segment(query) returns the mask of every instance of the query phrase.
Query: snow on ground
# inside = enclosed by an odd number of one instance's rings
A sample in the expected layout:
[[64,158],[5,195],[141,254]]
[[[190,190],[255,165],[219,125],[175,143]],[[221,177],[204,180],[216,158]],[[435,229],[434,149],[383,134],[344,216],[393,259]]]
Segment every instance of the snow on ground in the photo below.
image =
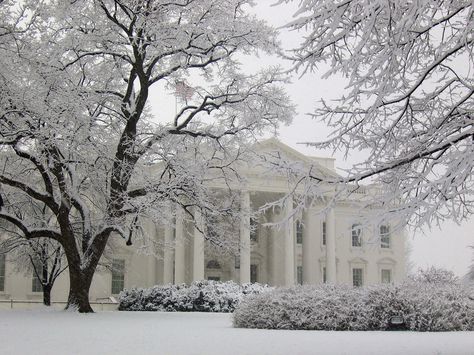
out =
[[290,355],[305,354],[366,354],[443,355],[474,354],[474,332],[425,333],[405,332],[358,332],[302,331],[239,329],[232,328],[231,314],[139,312],[102,312],[86,315],[69,312],[43,309],[26,311],[13,310],[9,311],[0,311],[0,351],[1,355],[14,354],[70,354],[152,354],[169,355],[192,354],[215,355],[254,354]]

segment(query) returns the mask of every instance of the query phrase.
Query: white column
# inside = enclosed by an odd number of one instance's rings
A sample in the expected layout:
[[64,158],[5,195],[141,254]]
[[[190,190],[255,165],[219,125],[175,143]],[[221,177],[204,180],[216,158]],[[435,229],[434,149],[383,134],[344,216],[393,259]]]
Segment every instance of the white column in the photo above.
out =
[[175,237],[175,261],[174,265],[175,273],[175,278],[174,283],[176,284],[185,283],[185,251],[184,218],[184,212],[182,208],[178,205],[176,209]]
[[193,281],[204,280],[204,236],[202,232],[204,227],[203,222],[202,216],[198,208],[195,208],[194,216],[195,220],[194,234],[193,237]]
[[337,283],[336,272],[336,233],[335,229],[336,225],[335,220],[335,215],[334,208],[331,208],[327,214],[326,221],[326,230],[327,234],[326,243],[326,277],[328,283]]
[[[148,269],[149,275],[148,282],[150,286],[153,286],[157,284],[157,260],[156,256],[152,254],[152,255],[148,256],[149,260],[148,261]],[[147,227],[149,235],[152,236],[153,242],[157,242],[158,240],[158,233],[157,228],[155,224],[152,220],[148,220],[146,224],[147,224]]]
[[303,230],[303,243],[302,247],[303,257],[303,284],[317,284],[318,276],[318,269],[319,265],[317,256],[318,252],[319,244],[318,236],[320,232],[320,217],[315,210],[308,207],[309,208],[303,212],[303,221],[304,225]]
[[163,284],[169,284],[173,283],[173,252],[173,227],[170,223],[164,226],[164,254],[163,277]]
[[291,286],[295,284],[295,250],[294,246],[295,242],[294,227],[294,219],[292,215],[293,211],[293,203],[291,199],[285,203],[285,209],[284,218],[286,218],[285,226],[284,241],[284,280],[285,286]]
[[248,191],[241,191],[241,209],[240,232],[240,283],[242,284],[250,282],[250,255],[251,251],[250,232],[250,195]]

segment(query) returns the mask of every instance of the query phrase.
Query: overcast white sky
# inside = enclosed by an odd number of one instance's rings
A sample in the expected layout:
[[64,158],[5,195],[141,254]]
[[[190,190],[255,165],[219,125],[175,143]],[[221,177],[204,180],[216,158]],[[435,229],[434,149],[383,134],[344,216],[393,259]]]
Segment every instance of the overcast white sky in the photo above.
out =
[[[342,154],[318,151],[297,143],[308,141],[324,140],[329,133],[328,128],[310,118],[305,114],[312,111],[320,98],[330,99],[335,98],[344,90],[344,82],[341,78],[335,77],[324,80],[319,77],[325,69],[321,67],[322,71],[301,78],[295,77],[292,84],[288,85],[287,89],[292,99],[297,106],[298,114],[291,126],[282,128],[279,137],[283,142],[308,155],[325,156],[334,156],[336,160],[336,166],[345,168],[357,161],[359,154],[354,153],[348,161],[344,161]],[[433,265],[443,267],[453,271],[460,276],[464,275],[467,271],[472,259],[473,253],[469,246],[474,244],[474,219],[459,225],[452,221],[445,222],[439,227],[433,227],[431,231],[426,227],[424,233],[415,234],[409,232],[409,238],[412,248],[410,259],[414,263],[415,271],[419,267],[425,267]],[[257,0],[257,5],[253,10],[261,17],[265,19],[273,26],[279,27],[291,20],[298,1],[290,5],[271,6],[277,0]],[[285,47],[290,47],[296,45],[300,34],[283,31],[280,39]],[[266,62],[269,58],[262,58]]]

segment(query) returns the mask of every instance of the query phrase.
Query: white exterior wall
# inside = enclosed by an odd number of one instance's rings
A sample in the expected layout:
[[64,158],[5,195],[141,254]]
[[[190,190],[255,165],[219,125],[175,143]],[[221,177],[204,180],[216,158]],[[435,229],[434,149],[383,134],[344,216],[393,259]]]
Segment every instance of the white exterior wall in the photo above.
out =
[[[362,247],[352,247],[351,227],[353,223],[360,223],[353,210],[348,207],[335,207],[336,225],[335,229],[336,251],[336,283],[352,285],[352,267],[359,267],[363,269],[363,279],[365,285],[381,282],[381,269],[391,269],[393,282],[401,282],[405,277],[405,240],[403,232],[391,233],[391,247],[387,249],[381,248],[377,227],[369,226],[362,228]],[[251,243],[251,263],[258,266],[257,282],[280,286],[285,286],[285,228],[273,228],[265,227],[260,224],[257,231],[258,241]],[[303,244],[296,244],[296,229],[293,234],[294,252],[294,278],[296,284],[297,276],[297,266],[303,266],[303,282],[309,284],[322,283],[322,269],[326,262],[326,247],[322,243],[322,223],[324,217],[313,212],[309,214],[311,221],[305,224]],[[125,260],[125,275],[124,284],[125,288],[150,286],[163,283],[163,258],[161,253],[158,257],[136,254],[133,247],[123,247],[112,257]],[[42,293],[31,293],[32,276],[17,272],[7,256],[5,286],[5,291],[0,293],[0,299],[42,299]],[[222,281],[233,280],[239,283],[239,269],[235,268],[234,259],[229,256],[218,258],[221,269],[209,269],[205,267],[210,258],[205,251],[204,278],[219,277]],[[92,301],[111,296],[111,272],[99,266],[99,270],[94,277],[90,297]],[[193,274],[193,226],[189,223],[185,223],[184,233],[185,259],[184,271],[186,284],[192,282]],[[63,301],[67,299],[68,283],[67,269],[56,282],[52,291],[52,301]],[[273,215],[267,213],[269,220],[279,222],[283,217],[281,212],[277,212]],[[156,237],[161,241],[164,237],[164,228],[155,228]],[[305,238],[311,238],[311,242],[306,250]],[[307,249],[309,254],[306,263],[304,254]]]
[[[327,263],[327,258],[333,258],[334,253],[328,253],[327,247],[322,242],[322,223],[328,216],[321,198],[320,205],[309,206],[301,216],[294,216],[293,229],[283,225],[271,228],[262,224],[269,222],[277,223],[283,221],[290,210],[285,208],[267,211],[260,219],[257,230],[258,241],[250,243],[250,265],[257,265],[257,282],[271,285],[288,286],[297,282],[297,266],[303,266],[303,283],[314,284],[323,282],[323,268]],[[145,223],[145,231],[163,246],[162,250],[155,251],[155,256],[137,255],[133,247],[125,247],[122,239],[116,243],[124,246],[115,248],[114,258],[125,259],[125,269],[124,288],[146,287],[171,281],[176,282],[176,270],[184,273],[183,281],[189,283],[198,275],[204,274],[204,278],[217,277],[222,281],[233,280],[240,283],[241,270],[235,267],[235,258],[230,255],[211,256],[208,245],[204,250],[204,270],[193,270],[193,267],[202,267],[202,262],[195,263],[194,244],[195,228],[192,222],[184,220],[181,236],[183,250],[179,252],[180,265],[174,262],[176,256],[174,234],[175,226],[156,226],[150,222]],[[392,269],[392,282],[401,282],[405,277],[405,239],[403,231],[391,234],[391,248],[385,249],[381,248],[378,236],[378,226],[364,226],[362,234],[362,247],[351,247],[351,227],[353,223],[360,223],[359,210],[352,200],[333,206],[334,213],[335,283],[352,284],[352,267],[359,267],[363,269],[363,281],[365,285],[381,282],[381,269]],[[250,169],[248,173],[248,183],[245,190],[250,198],[250,206],[281,197],[286,191],[288,184],[286,180],[281,177],[260,176],[258,172]],[[41,293],[31,293],[32,276],[14,271],[14,265],[9,262],[7,256],[5,287],[5,291],[0,293],[0,298],[27,299],[42,299]],[[110,296],[111,292],[111,272],[100,267],[93,280],[90,295],[91,301]],[[69,290],[67,270],[56,282],[52,291],[52,301],[65,301]],[[298,218],[304,225],[303,244],[296,244],[296,222]],[[326,169],[333,169],[333,159],[324,159],[306,158],[313,162],[317,161]],[[205,266],[212,259],[217,259],[220,265],[220,269],[210,269]],[[289,155],[297,159],[307,159],[295,151],[288,150]],[[239,240],[243,230],[236,232],[235,239]],[[285,146],[280,144],[276,148],[286,150]],[[263,149],[273,149],[271,145]],[[167,264],[165,276],[165,259]],[[332,228],[327,228],[328,234]]]

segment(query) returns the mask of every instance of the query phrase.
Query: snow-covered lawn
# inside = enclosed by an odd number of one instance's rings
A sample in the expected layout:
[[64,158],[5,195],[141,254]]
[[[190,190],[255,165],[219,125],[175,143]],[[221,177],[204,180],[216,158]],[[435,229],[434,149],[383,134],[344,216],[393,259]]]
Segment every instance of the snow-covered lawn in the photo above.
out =
[[474,332],[426,333],[402,332],[338,332],[238,329],[232,328],[231,314],[139,312],[102,312],[88,315],[52,310],[37,310],[23,311],[0,311],[0,351],[1,355],[12,354],[147,354],[173,355],[186,354],[221,355],[244,354],[283,354],[287,355],[306,354],[408,354],[425,355],[446,354],[450,355],[465,354],[474,354]]

